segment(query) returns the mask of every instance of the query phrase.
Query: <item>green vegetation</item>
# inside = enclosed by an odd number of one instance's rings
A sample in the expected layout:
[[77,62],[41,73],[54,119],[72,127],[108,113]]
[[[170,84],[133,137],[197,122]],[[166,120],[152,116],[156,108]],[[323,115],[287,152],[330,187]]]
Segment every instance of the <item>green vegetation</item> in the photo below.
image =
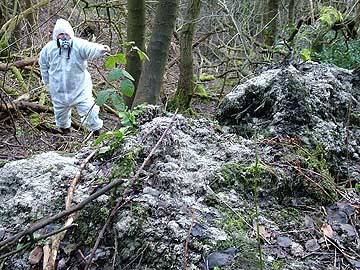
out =
[[[105,68],[110,69],[106,77],[107,89],[99,91],[96,95],[96,101],[95,101],[98,106],[104,106],[110,100],[113,107],[121,119],[121,124],[124,126],[134,126],[136,123],[136,114],[140,111],[136,110],[131,111],[125,104],[124,97],[132,97],[135,92],[134,79],[132,75],[127,72],[124,68],[120,68],[125,66],[127,62],[125,53],[120,52],[113,55],[108,56],[105,61]],[[138,55],[141,60],[147,58],[146,54],[133,44],[133,43],[125,43],[125,47],[129,47],[130,51],[135,51]]]
[[109,214],[109,210],[106,205],[102,202],[96,202],[87,206],[81,211],[79,216],[76,221],[78,225],[77,229],[74,232],[75,243],[84,243],[85,245],[92,246],[94,245],[98,235],[98,232],[103,224],[104,224]]
[[[343,39],[335,39],[330,45],[324,46],[321,52],[316,52],[312,53],[312,58],[313,60],[322,62],[336,65],[336,66],[348,69],[352,69],[356,68],[360,66],[360,40],[352,40],[347,42]],[[335,38],[335,33],[330,33],[326,35],[326,36],[329,41]]]
[[136,164],[136,159],[141,149],[140,147],[134,147],[122,157],[118,160],[115,163],[112,168],[112,173],[111,178],[124,178],[129,177],[132,172],[134,171]]
[[[307,148],[298,146],[295,151],[302,159],[303,169],[298,169],[298,172],[304,176],[304,186],[309,194],[316,200],[325,204],[334,202],[338,199],[337,195],[336,186],[335,180],[331,174],[329,168],[329,166],[326,160],[326,153],[321,145],[317,145],[314,149],[307,149]],[[306,171],[302,172],[304,168]]]
[[280,260],[274,260],[271,264],[271,269],[274,270],[280,270],[284,268],[284,262]]
[[211,187],[215,190],[230,188],[241,191],[248,192],[248,191],[253,192],[255,187],[259,184],[259,180],[261,177],[265,177],[267,173],[263,167],[259,164],[255,164],[248,165],[236,163],[227,163],[223,165],[218,174],[218,176],[212,184],[211,182]]
[[228,240],[218,242],[218,243],[215,249],[218,250],[224,250],[233,247],[238,248],[241,252],[241,256],[236,256],[231,266],[231,269],[236,269],[238,267],[257,270],[262,269],[260,265],[259,259],[259,255],[256,242],[248,236],[248,232],[246,230],[246,225],[244,222],[245,219],[239,215],[234,215],[234,213],[226,210],[221,211],[225,216],[225,220],[220,224],[228,236]]

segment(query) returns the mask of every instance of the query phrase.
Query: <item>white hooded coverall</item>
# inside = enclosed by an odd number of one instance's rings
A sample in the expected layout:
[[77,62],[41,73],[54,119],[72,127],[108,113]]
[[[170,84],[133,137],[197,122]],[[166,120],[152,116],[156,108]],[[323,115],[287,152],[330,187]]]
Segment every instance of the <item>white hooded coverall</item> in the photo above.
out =
[[[52,40],[46,44],[40,52],[39,63],[43,82],[47,87],[50,93],[54,109],[55,119],[56,125],[61,128],[70,128],[71,124],[71,108],[76,107],[82,121],[91,132],[102,128],[103,122],[99,117],[99,107],[94,104],[94,99],[92,95],[92,83],[90,75],[87,69],[87,60],[98,58],[104,55],[107,51],[106,46],[81,39],[74,36],[74,32],[69,22],[63,19],[58,19],[55,25],[52,35]],[[69,34],[71,41],[70,54],[69,49],[59,48],[57,40],[60,33]]]

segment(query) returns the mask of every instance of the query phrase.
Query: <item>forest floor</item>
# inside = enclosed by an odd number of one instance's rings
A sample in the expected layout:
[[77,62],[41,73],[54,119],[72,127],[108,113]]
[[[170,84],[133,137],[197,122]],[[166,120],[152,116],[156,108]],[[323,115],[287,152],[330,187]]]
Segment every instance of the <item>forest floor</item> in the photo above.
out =
[[[70,134],[63,135],[55,125],[53,113],[39,113],[32,111],[19,111],[13,112],[0,112],[0,143],[0,165],[10,161],[27,158],[32,155],[50,151],[75,152],[83,147],[87,141],[95,139],[91,136],[89,137],[90,133],[84,129],[72,128]],[[198,117],[202,117],[213,118],[215,111],[216,101],[210,101],[206,103],[199,101],[193,104],[193,113]],[[113,130],[121,126],[120,119],[114,114],[103,111],[100,111],[100,118],[104,120],[104,125],[102,132]]]
[[[15,160],[27,158],[32,155],[50,151],[75,152],[85,145],[83,144],[89,140],[93,139],[93,137],[87,138],[90,134],[89,132],[83,129],[79,130],[72,128],[71,133],[65,135],[61,133],[54,123],[54,116],[50,113],[38,113],[38,123],[31,123],[31,114],[29,115],[23,112],[16,112],[0,118],[0,124],[2,128],[0,130],[0,164]],[[116,117],[105,112],[101,112],[101,117],[104,121],[103,131],[112,130],[117,126]]]

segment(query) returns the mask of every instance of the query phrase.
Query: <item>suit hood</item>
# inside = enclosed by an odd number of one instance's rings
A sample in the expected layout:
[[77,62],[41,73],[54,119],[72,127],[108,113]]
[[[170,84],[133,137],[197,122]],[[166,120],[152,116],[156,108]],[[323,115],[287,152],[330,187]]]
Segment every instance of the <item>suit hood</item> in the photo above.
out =
[[72,40],[74,37],[74,31],[72,27],[69,22],[63,19],[58,19],[55,24],[54,29],[52,34],[53,40],[57,41],[57,36],[61,33],[65,33],[69,35],[71,38]]

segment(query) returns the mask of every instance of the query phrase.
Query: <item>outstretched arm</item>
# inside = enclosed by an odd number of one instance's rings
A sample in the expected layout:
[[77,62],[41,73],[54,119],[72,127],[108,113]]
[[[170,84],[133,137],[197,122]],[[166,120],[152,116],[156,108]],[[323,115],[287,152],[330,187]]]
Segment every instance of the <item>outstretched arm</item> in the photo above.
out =
[[109,46],[91,42],[84,40],[80,40],[80,50],[81,56],[85,59],[95,59],[103,56],[107,53],[111,51],[110,50]]

